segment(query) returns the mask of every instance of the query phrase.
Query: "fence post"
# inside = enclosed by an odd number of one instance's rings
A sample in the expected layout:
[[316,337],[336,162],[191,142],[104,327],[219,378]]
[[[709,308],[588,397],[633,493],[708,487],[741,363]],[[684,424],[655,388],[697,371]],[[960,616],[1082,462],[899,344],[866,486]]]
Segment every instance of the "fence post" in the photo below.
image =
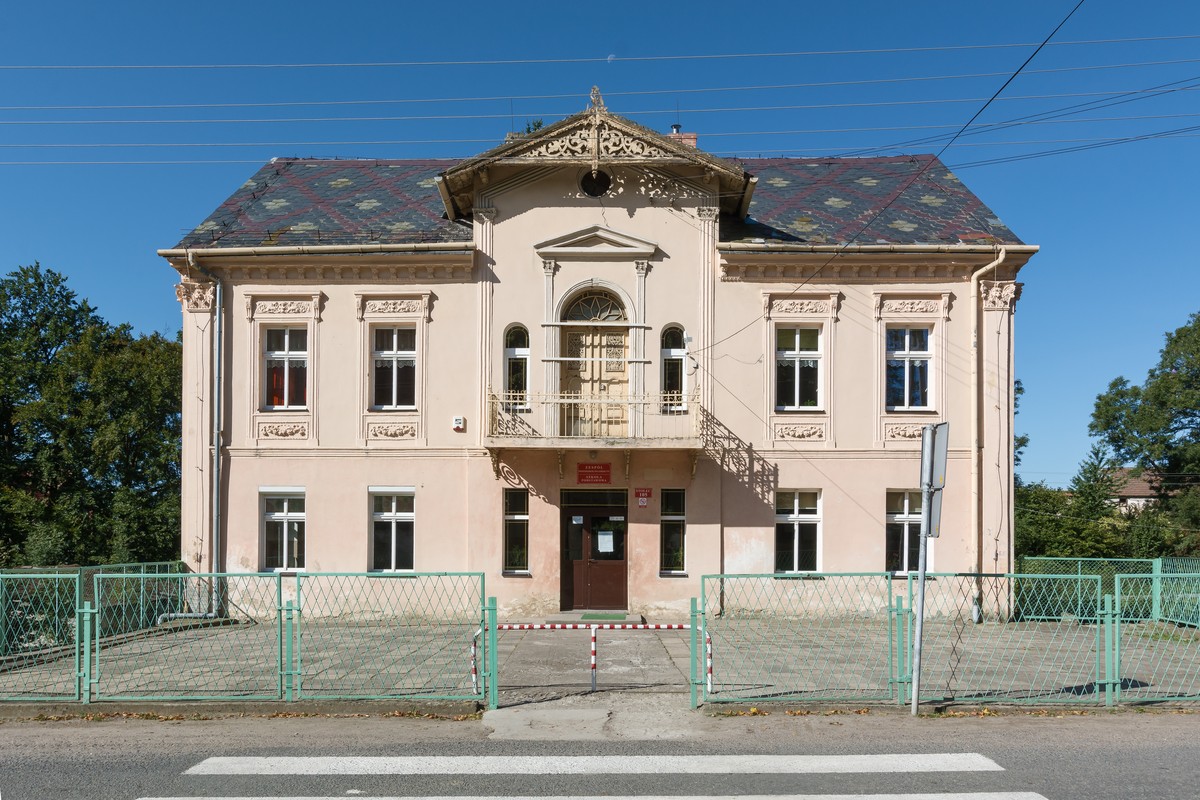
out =
[[1104,671],[1105,705],[1111,707],[1115,703],[1114,691],[1119,683],[1118,669],[1115,656],[1115,642],[1113,598],[1112,594],[1104,594],[1102,604],[1103,647],[1105,664]]
[[90,704],[92,697],[91,679],[93,667],[92,662],[92,647],[95,610],[91,601],[86,601],[79,610],[80,645],[82,652],[82,665],[77,674],[77,696],[82,704]]
[[1162,557],[1153,559],[1152,564],[1152,621],[1157,622],[1161,621],[1162,617],[1161,594],[1162,586]]
[[497,600],[494,596],[488,598],[486,608],[487,642],[485,653],[485,678],[487,685],[487,709],[494,710],[498,708],[498,678],[497,633]]
[[699,618],[697,598],[692,597],[690,603],[690,707],[694,709],[698,708],[698,659],[700,655],[698,648],[698,624]]
[[889,655],[891,663],[891,678],[897,689],[896,699],[899,705],[903,706],[908,698],[910,681],[908,670],[908,657],[907,634],[909,625],[903,596],[897,596],[891,610],[892,624],[892,634],[889,638]]
[[283,613],[284,621],[284,667],[283,671],[284,689],[284,699],[289,702],[294,700],[295,688],[294,684],[295,678],[295,672],[293,667],[294,653],[294,621],[293,617],[294,605],[289,599],[284,605]]
[[0,657],[7,656],[9,652],[8,635],[8,626],[7,622],[9,615],[4,578],[4,574],[0,573]]

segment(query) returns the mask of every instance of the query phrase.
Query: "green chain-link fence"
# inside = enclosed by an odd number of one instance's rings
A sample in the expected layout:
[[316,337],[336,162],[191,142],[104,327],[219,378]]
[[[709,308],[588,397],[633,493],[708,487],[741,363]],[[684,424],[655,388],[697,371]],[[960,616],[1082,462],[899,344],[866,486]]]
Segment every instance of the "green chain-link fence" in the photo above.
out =
[[79,648],[78,644],[77,611],[79,607],[79,574],[37,573],[30,571],[7,571],[0,574],[0,700],[78,700]]
[[[1200,700],[1200,575],[1114,575],[1115,596],[1104,592],[1102,575],[1043,574],[999,575],[931,574],[926,584],[921,699],[927,701],[1112,704],[1119,701]],[[697,618],[707,641],[700,695],[705,702],[751,702],[772,699],[906,702],[911,691],[911,657],[917,577],[882,574],[704,576]]]

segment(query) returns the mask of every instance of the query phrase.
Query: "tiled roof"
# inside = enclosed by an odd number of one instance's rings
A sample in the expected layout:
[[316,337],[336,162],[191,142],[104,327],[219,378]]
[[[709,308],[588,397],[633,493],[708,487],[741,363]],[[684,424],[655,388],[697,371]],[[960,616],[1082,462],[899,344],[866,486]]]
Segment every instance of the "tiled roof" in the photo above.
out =
[[750,241],[758,239],[815,244],[1020,244],[1021,240],[948,169],[932,155],[874,158],[807,159],[803,158],[742,159],[745,170],[758,178],[748,220],[722,219],[720,241]]
[[434,178],[456,162],[440,160],[361,160],[275,159],[259,170],[199,226],[180,242],[179,248],[381,244],[428,242],[471,241],[471,224],[446,220]]
[[[934,156],[828,159],[781,158],[740,160],[747,172],[759,178],[747,221],[722,216],[720,241],[769,241],[820,244],[1020,244],[1020,240],[937,159],[921,174],[921,169]],[[469,241],[473,236],[469,222],[447,220],[434,178],[457,162],[441,160],[356,160],[276,159],[263,167],[178,245],[182,248],[378,244]]]

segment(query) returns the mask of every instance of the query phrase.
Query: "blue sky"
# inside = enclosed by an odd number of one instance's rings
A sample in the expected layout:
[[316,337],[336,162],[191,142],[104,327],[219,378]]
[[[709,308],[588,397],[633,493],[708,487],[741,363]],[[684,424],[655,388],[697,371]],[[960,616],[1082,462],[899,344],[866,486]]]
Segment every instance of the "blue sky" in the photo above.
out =
[[[180,325],[172,272],[154,250],[173,245],[271,156],[461,158],[483,151],[534,118],[552,121],[585,108],[590,87],[598,83],[610,109],[664,132],[677,120],[708,151],[727,156],[882,155],[940,151],[944,140],[974,115],[1070,10],[1076,0],[1012,0],[1002,5],[939,0],[924,2],[606,4],[392,3],[58,3],[7,6],[0,62],[0,271],[37,261],[60,272],[111,321],[173,334]],[[1164,337],[1198,309],[1200,271],[1185,238],[1197,229],[1195,191],[1200,119],[1200,37],[1200,4],[1087,0],[1055,38],[942,158],[1020,237],[1043,248],[1021,275],[1026,287],[1017,309],[1017,374],[1026,387],[1017,429],[1032,436],[1021,472],[1026,479],[1065,484],[1088,449],[1087,424],[1095,396],[1120,374],[1139,382],[1156,359]],[[1012,157],[1081,146],[1092,149],[1023,160]],[[1026,124],[981,130],[978,126],[1022,119]],[[1178,130],[1176,134],[1129,142],[1114,141]],[[1056,120],[1026,118],[1070,109]]]

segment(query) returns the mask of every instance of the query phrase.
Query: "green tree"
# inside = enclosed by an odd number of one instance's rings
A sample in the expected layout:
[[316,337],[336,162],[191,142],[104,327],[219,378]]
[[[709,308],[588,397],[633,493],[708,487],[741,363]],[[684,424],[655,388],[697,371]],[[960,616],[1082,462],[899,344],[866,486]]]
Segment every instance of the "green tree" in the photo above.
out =
[[179,531],[180,345],[157,335],[135,337],[127,326],[113,327],[103,321],[86,301],[78,300],[61,275],[36,265],[22,268],[0,280],[0,445],[0,564],[24,563],[41,565],[165,559],[175,556]]
[[1124,376],[1113,380],[1105,393],[1098,396],[1089,428],[1092,434],[1103,438],[1122,462],[1134,464],[1146,473],[1159,492],[1160,508],[1178,534],[1173,537],[1175,551],[1181,554],[1200,553],[1200,538],[1193,532],[1200,527],[1200,358],[1200,314],[1192,314],[1187,324],[1167,334],[1157,363],[1140,386],[1131,384]]

